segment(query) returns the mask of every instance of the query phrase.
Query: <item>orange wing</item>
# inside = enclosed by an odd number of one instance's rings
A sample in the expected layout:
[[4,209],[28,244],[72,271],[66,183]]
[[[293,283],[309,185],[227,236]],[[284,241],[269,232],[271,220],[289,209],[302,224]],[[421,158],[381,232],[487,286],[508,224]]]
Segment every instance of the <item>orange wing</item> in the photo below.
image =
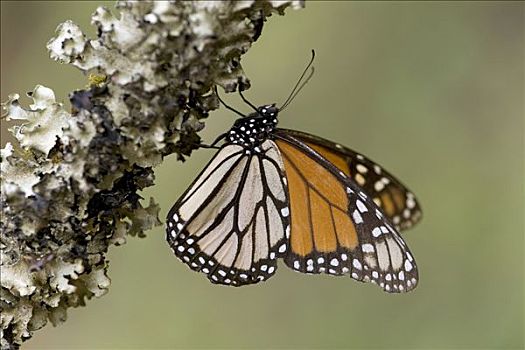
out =
[[293,130],[279,129],[281,133],[285,133],[306,144],[321,155],[349,177],[366,193],[370,195],[374,201],[391,221],[398,230],[402,230],[410,228],[421,220],[422,212],[420,205],[412,192],[397,179],[382,167],[364,156],[348,148],[319,137],[305,133]]
[[381,209],[352,181],[347,164],[328,154],[321,154],[296,138],[280,131],[276,143],[282,155],[288,184],[291,218],[290,248],[285,260],[286,264],[294,270],[305,273],[326,273],[334,275],[350,274],[356,280],[376,283],[389,292],[398,292],[410,290],[416,286],[418,278],[415,262],[405,243]]

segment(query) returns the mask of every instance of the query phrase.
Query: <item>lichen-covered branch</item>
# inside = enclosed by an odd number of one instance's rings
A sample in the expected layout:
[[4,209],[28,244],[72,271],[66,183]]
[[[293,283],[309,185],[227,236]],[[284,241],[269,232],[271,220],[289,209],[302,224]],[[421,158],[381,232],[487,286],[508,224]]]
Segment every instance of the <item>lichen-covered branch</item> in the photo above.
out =
[[105,294],[109,286],[106,255],[109,246],[124,244],[127,236],[142,236],[145,230],[159,224],[158,207],[151,198],[146,208],[141,204],[138,192],[154,183],[153,168],[168,154],[176,153],[181,158],[190,154],[201,142],[198,134],[209,111],[218,108],[218,101],[211,91],[216,84],[228,91],[247,88],[250,84],[240,65],[240,58],[260,35],[265,19],[273,13],[282,13],[286,7],[302,8],[302,1],[179,1],[146,2],[124,1],[117,3],[118,17],[101,7],[91,17],[99,32],[97,39],[88,39],[74,23],[67,21],[58,27],[56,35],[47,45],[53,59],[72,65],[91,75],[91,87],[69,94],[73,109],[67,112],[56,100],[52,89],[38,85],[30,95],[34,102],[27,109],[20,106],[16,93],[3,105],[3,118],[20,120],[12,130],[19,144],[8,144],[1,151],[1,222],[0,227],[1,291],[1,349],[15,348],[50,321],[55,325],[65,320],[67,308],[83,305],[87,299]]

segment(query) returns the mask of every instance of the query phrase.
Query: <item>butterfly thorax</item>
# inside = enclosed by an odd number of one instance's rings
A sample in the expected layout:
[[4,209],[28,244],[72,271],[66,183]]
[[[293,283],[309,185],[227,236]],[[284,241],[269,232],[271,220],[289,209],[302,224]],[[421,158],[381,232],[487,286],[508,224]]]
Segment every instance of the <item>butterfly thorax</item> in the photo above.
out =
[[273,105],[266,105],[258,108],[258,112],[250,114],[243,118],[237,119],[228,133],[227,138],[228,143],[238,144],[250,149],[248,150],[258,151],[261,144],[266,140],[270,138],[278,122],[277,118],[278,112],[278,108]]

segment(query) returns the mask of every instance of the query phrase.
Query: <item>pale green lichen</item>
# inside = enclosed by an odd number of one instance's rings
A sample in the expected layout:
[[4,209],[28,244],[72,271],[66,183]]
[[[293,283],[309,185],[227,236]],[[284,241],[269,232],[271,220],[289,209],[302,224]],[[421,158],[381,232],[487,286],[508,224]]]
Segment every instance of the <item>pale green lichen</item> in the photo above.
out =
[[33,98],[34,103],[29,106],[29,110],[24,109],[18,104],[19,95],[15,94],[11,95],[9,101],[4,105],[6,110],[6,120],[24,120],[22,124],[13,127],[12,132],[18,140],[21,147],[27,150],[33,150],[42,152],[45,157],[54,146],[57,138],[61,138],[63,134],[62,130],[67,124],[67,120],[70,116],[69,112],[64,111],[61,104],[56,103],[54,92],[50,89],[41,85],[37,85],[31,94],[27,94]]
[[90,40],[71,20],[61,24],[48,46],[52,59],[77,67],[86,74],[99,77],[94,84],[90,78],[89,89],[70,94],[73,109],[67,112],[56,100],[52,90],[39,84],[30,95],[34,102],[27,109],[19,105],[19,95],[13,94],[2,106],[5,118],[17,120],[20,124],[12,128],[18,144],[8,144],[1,151],[0,240],[1,284],[0,299],[1,349],[16,348],[49,321],[55,325],[65,321],[67,308],[85,305],[86,299],[104,295],[109,287],[106,254],[109,246],[125,244],[127,235],[143,236],[145,230],[159,224],[158,207],[152,199],[146,208],[141,203],[138,191],[153,184],[153,167],[159,164],[166,155],[176,153],[181,158],[190,154],[200,141],[198,134],[209,111],[218,108],[218,101],[211,91],[218,84],[228,91],[250,86],[239,59],[258,37],[266,17],[276,12],[282,14],[286,7],[302,7],[302,1],[122,1],[117,3],[118,17],[105,8],[98,8],[91,18],[100,35]]

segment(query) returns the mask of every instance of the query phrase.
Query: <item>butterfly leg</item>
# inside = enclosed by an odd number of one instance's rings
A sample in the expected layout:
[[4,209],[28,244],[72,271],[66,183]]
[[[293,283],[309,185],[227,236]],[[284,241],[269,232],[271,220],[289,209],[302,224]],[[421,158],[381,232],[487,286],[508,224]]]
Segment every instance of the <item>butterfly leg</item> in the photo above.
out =
[[212,149],[220,149],[220,147],[212,145],[209,145],[200,143],[198,144],[199,148]]
[[198,144],[199,148],[212,149],[220,149],[220,147],[216,145],[227,136],[227,133],[223,133],[217,137],[211,145],[200,143]]
[[211,145],[213,147],[217,147],[215,146],[229,134],[227,133],[223,133],[221,134],[215,139]]

